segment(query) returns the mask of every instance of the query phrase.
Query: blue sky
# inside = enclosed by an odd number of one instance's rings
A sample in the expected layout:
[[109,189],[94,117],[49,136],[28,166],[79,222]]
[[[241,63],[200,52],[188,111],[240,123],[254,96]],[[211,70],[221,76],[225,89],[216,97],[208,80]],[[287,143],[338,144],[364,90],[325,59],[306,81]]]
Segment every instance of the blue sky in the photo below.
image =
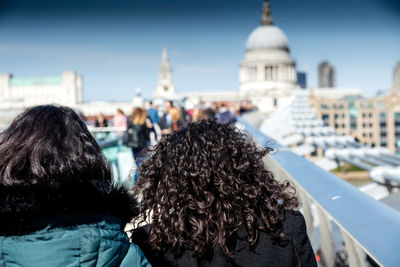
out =
[[[260,24],[262,0],[207,0],[199,1],[177,0],[164,1],[158,0],[149,1],[61,0],[46,1],[42,0],[2,0],[0,4],[0,72],[7,72],[19,77],[52,76],[58,75],[64,70],[75,70],[84,76],[84,97],[85,101],[104,100],[131,100],[137,87],[141,88],[145,97],[150,97],[156,86],[162,47],[167,46],[173,70],[173,78],[178,91],[191,91],[238,90],[238,65],[244,56],[246,40],[251,31]],[[271,0],[274,22],[287,34],[292,56],[297,60],[297,70],[308,72],[308,85],[317,86],[317,66],[320,61],[327,60],[336,67],[337,85],[341,87],[361,87],[366,95],[371,95],[378,90],[386,90],[391,87],[393,67],[400,58],[400,1],[377,0]]]

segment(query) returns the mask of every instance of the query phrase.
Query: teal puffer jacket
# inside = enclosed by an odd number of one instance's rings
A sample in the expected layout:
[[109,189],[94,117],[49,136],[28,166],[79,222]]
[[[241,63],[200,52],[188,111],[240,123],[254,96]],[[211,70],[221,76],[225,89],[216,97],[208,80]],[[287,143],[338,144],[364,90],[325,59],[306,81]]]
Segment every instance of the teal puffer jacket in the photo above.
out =
[[[51,266],[151,266],[139,248],[134,244],[130,243],[127,234],[121,230],[121,222],[118,218],[109,216],[91,216],[83,219],[82,216],[70,215],[61,217],[45,222],[46,227],[38,231],[18,236],[0,236],[0,267],[29,266],[43,266],[41,267]],[[76,224],[77,221],[87,221],[87,223],[80,224]]]
[[138,247],[130,242],[127,235],[124,231],[124,227],[138,215],[138,204],[134,195],[125,188],[113,184],[111,180],[75,178],[61,178],[57,179],[43,179],[37,183],[33,184],[0,185],[0,267],[31,266],[39,267],[50,266],[151,266]]

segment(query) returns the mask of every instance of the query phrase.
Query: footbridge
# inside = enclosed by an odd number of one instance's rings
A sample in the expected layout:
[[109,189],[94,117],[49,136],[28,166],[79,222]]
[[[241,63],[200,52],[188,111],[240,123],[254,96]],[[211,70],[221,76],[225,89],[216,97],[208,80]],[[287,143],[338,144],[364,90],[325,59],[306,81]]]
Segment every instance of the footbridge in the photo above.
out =
[[[349,266],[369,266],[367,258],[379,265],[392,267],[400,266],[400,257],[398,253],[400,246],[400,212],[395,210],[371,197],[310,161],[269,136],[239,117],[236,125],[238,129],[245,132],[261,146],[274,148],[274,152],[264,159],[266,168],[272,171],[279,180],[291,180],[296,187],[297,193],[302,205],[301,209],[307,223],[307,231],[311,240],[318,239],[318,247],[322,266],[334,267],[337,250],[345,248],[348,258]],[[106,156],[110,160],[113,170],[115,183],[120,183],[129,187],[133,185],[136,171],[136,165],[129,148],[122,145],[121,138],[118,134],[122,129],[103,129],[99,131],[92,129],[92,131],[104,139],[99,142]],[[380,159],[385,158],[384,163],[397,163],[397,157],[388,156],[385,151],[376,156]],[[353,141],[342,138],[342,144],[358,146]],[[109,132],[106,139],[102,136],[105,132]],[[341,240],[338,245],[337,239]],[[327,132],[332,130],[322,130]]]

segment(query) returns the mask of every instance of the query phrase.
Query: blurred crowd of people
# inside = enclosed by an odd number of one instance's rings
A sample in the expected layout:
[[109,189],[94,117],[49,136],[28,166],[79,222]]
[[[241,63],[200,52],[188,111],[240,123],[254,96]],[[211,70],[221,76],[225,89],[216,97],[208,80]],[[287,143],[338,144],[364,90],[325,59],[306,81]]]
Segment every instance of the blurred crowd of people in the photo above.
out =
[[125,114],[122,109],[118,109],[113,117],[106,118],[103,113],[99,113],[95,121],[87,121],[95,127],[106,127],[110,126],[117,127],[126,128],[126,131],[117,133],[123,137],[123,142],[126,146],[130,147],[135,158],[136,158],[139,152],[149,145],[154,145],[161,139],[163,135],[170,134],[181,129],[191,122],[194,122],[206,119],[214,118],[218,119],[221,123],[234,123],[236,120],[236,116],[256,109],[248,102],[231,104],[224,102],[211,104],[202,102],[191,108],[185,108],[181,102],[176,102],[168,100],[161,105],[156,105],[151,101],[144,103],[135,104],[131,114]]

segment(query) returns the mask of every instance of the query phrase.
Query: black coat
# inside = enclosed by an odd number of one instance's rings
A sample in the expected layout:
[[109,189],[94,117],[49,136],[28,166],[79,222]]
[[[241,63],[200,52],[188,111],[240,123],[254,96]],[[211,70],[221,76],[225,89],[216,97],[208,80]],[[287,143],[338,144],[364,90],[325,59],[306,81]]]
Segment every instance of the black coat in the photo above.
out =
[[191,267],[200,266],[219,266],[217,267],[229,266],[317,266],[315,256],[308,237],[306,233],[306,225],[303,217],[301,213],[285,212],[284,220],[282,222],[283,231],[287,236],[279,241],[274,241],[269,234],[261,231],[256,245],[252,248],[249,247],[246,231],[238,230],[235,247],[236,255],[235,259],[231,260],[225,256],[220,247],[214,248],[213,253],[209,257],[200,259],[192,256],[191,251],[185,251],[180,257],[175,258],[171,252],[156,253],[151,250],[149,244],[147,243],[149,226],[145,226],[137,229],[133,232],[132,239],[142,250],[152,266],[187,266]]
[[144,123],[143,125],[139,124],[128,123],[127,131],[125,133],[123,137],[123,144],[127,146],[136,149],[141,149],[145,148],[149,140],[150,129]]

